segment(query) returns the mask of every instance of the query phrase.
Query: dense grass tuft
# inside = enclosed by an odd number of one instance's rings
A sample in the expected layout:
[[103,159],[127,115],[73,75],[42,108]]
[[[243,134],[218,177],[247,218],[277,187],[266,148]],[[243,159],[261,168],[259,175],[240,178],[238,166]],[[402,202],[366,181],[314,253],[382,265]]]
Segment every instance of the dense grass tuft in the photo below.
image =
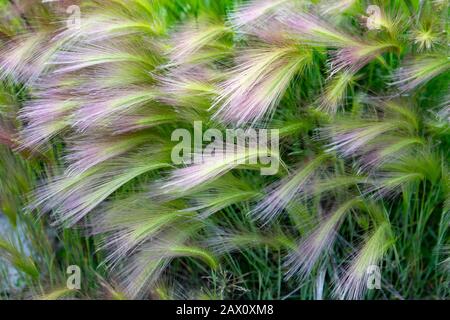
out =
[[[73,1],[82,12],[78,27],[67,28],[65,1],[50,3],[14,0],[0,0],[0,239],[0,298],[65,299],[438,299],[449,299],[449,270],[450,176],[448,171],[450,139],[449,97],[450,78],[448,1],[409,1],[197,0],[153,0]],[[229,158],[205,157],[203,164],[175,165],[171,159],[174,129],[185,129],[194,134],[194,121],[202,121],[203,129],[258,128],[279,129],[280,149],[265,155],[281,160],[280,170],[273,176],[260,175],[260,164],[243,165]],[[67,289],[67,267],[75,265],[81,269],[81,289]],[[238,160],[252,160],[262,156],[260,148],[237,153]],[[368,285],[379,273],[379,286]]]

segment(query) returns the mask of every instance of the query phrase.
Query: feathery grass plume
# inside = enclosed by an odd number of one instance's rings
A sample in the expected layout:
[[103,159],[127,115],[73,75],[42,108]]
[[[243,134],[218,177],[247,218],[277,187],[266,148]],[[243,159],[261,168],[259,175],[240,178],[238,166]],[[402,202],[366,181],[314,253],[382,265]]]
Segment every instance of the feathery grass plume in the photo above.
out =
[[[82,69],[78,72],[68,74],[68,76],[76,82],[72,85],[72,89],[80,95],[89,97],[91,95],[98,95],[105,92],[110,95],[112,90],[119,90],[123,88],[149,87],[155,83],[154,68],[144,67],[138,63],[130,62],[125,62],[121,63],[109,63],[98,65],[93,68]],[[153,51],[152,47],[146,47],[147,52],[142,52],[142,58],[145,59],[145,55],[155,55],[155,59],[158,59],[159,53],[158,51]]]
[[182,211],[191,212],[197,212],[199,219],[205,219],[221,210],[234,204],[240,204],[250,200],[260,195],[258,190],[250,185],[247,181],[240,179],[230,173],[222,176],[213,182],[206,185],[204,189],[186,196],[186,198],[190,206]]
[[388,101],[369,101],[369,104],[379,104],[375,107],[384,113],[381,115],[377,115],[375,110],[361,118],[348,119],[342,118],[338,120],[330,127],[323,130],[324,136],[332,139],[332,141],[328,146],[328,152],[332,152],[336,151],[341,155],[348,158],[352,158],[358,166],[359,171],[372,172],[378,169],[385,164],[394,161],[402,156],[410,154],[427,143],[419,134],[420,120],[415,109],[410,107],[403,101],[388,100]]
[[210,105],[213,98],[217,90],[215,84],[220,76],[217,72],[209,68],[199,65],[190,65],[170,69],[169,72],[161,76],[156,76],[158,83],[157,87],[159,92],[157,100],[172,106],[176,106],[194,108],[202,108],[206,110]]
[[269,46],[243,51],[236,60],[236,66],[230,71],[229,78],[219,85],[219,94],[214,103],[212,109],[217,108],[213,118],[217,118],[226,123],[232,123],[238,126],[249,124],[254,125],[265,117],[270,118],[294,76],[303,72],[312,61],[312,52],[308,47],[300,48],[294,45],[288,45],[281,47],[273,47]]
[[326,15],[339,15],[343,13],[348,10],[358,2],[357,0],[340,0],[336,1],[332,0],[328,0],[324,1],[321,1],[319,5],[319,10],[321,14]]
[[271,15],[279,10],[286,5],[292,3],[292,0],[253,0],[245,4],[240,5],[237,9],[230,13],[229,19],[232,24],[234,28],[239,29],[246,26],[250,25],[254,25],[261,21],[261,19],[267,19]]
[[[93,97],[88,101],[84,102],[82,98],[67,93],[66,83],[56,81],[53,88],[40,88],[37,94],[36,100],[32,101],[21,110],[20,114],[20,118],[28,124],[25,127],[21,132],[22,148],[40,148],[46,142],[66,129],[74,126],[79,130],[84,131],[91,127],[95,124],[96,128],[108,126],[113,121],[133,110],[138,109],[142,106],[154,101],[154,91],[132,89],[124,90],[124,95],[120,96],[107,94],[97,97]],[[166,117],[154,118],[154,121],[163,121]],[[63,87],[56,89],[59,83]],[[152,118],[143,118],[147,120],[152,120]]]
[[16,269],[24,273],[33,278],[37,278],[40,274],[35,262],[32,258],[28,256],[21,252],[17,249],[15,244],[0,237],[0,257],[5,259],[9,261]]
[[411,91],[424,84],[437,76],[448,71],[450,67],[450,61],[447,55],[443,54],[425,54],[412,59],[407,60],[400,68],[398,68],[393,76],[393,82],[390,84],[397,86],[402,91]]
[[83,132],[90,129],[106,128],[116,121],[120,121],[120,116],[128,114],[137,110],[142,110],[143,107],[148,106],[155,102],[156,92],[151,88],[138,87],[136,88],[124,88],[120,90],[118,89],[112,94],[105,93],[101,94],[96,99],[95,95],[90,101],[86,101],[74,114],[73,125],[78,131]]
[[360,39],[339,30],[333,25],[324,19],[313,13],[301,12],[294,12],[286,10],[282,10],[284,11],[276,18],[286,26],[289,31],[289,36],[293,38],[309,44],[313,46],[321,46],[339,48],[353,47],[360,44]]
[[162,126],[175,123],[180,120],[178,115],[175,110],[171,110],[169,107],[157,106],[152,106],[151,108],[143,110],[136,111],[129,114],[120,115],[120,117],[113,127],[108,127],[108,130],[112,132],[114,135],[118,135],[134,133],[147,130],[153,128],[158,128]]
[[216,149],[214,154],[205,154],[201,153],[193,155],[195,160],[197,158],[203,159],[201,163],[195,163],[186,167],[177,169],[171,172],[170,177],[159,186],[157,188],[156,195],[172,195],[181,194],[212,182],[232,170],[238,168],[241,164],[250,163],[256,163],[261,154],[267,154],[277,161],[281,161],[277,150],[261,150],[256,146],[251,146],[248,148],[238,148],[233,144],[225,144],[222,150]]
[[[246,28],[245,33],[242,34],[243,39],[248,39],[248,41],[252,41],[259,42],[276,47],[281,47],[287,44],[289,39],[287,35],[286,27],[278,20],[274,19],[270,19],[264,22],[264,26],[255,26]],[[292,43],[296,43],[293,40]]]
[[76,41],[80,38],[88,42],[95,42],[109,40],[116,38],[123,38],[127,36],[131,36],[143,33],[150,35],[160,35],[164,32],[158,24],[158,21],[152,21],[157,23],[153,25],[151,20],[146,21],[134,18],[117,16],[116,14],[110,13],[103,14],[99,13],[95,13],[90,16],[85,17],[81,22],[81,26],[75,30],[69,30],[66,32],[61,34],[61,37],[66,37],[70,40]]
[[378,57],[383,53],[391,49],[398,49],[398,44],[391,41],[380,41],[376,43],[367,43],[361,42],[351,46],[340,49],[333,53],[330,60],[331,72],[331,76],[339,72],[346,72],[355,73],[358,71],[370,62]]
[[126,294],[133,298],[138,298],[143,296],[149,289],[157,281],[173,259],[183,257],[190,257],[199,259],[205,262],[210,268],[215,269],[218,265],[216,258],[211,253],[204,249],[199,247],[191,246],[185,244],[192,235],[199,231],[199,224],[185,224],[184,228],[172,230],[160,235],[158,239],[143,245],[132,257],[132,261],[125,266],[118,274],[123,283]]
[[347,72],[343,72],[336,75],[328,81],[329,82],[325,88],[323,95],[319,99],[319,110],[326,112],[330,114],[335,114],[338,108],[342,106],[345,101],[347,89],[352,86],[356,78],[354,74]]
[[398,121],[384,121],[355,120],[351,121],[345,121],[345,123],[334,125],[332,129],[328,132],[329,128],[324,131],[325,135],[333,140],[328,146],[327,152],[332,152],[337,151],[344,156],[349,157],[354,155],[363,150],[375,139],[388,133],[397,130],[402,123]]
[[402,156],[404,156],[425,145],[427,143],[420,137],[410,137],[398,135],[387,135],[380,138],[376,145],[366,151],[358,161],[358,164],[363,171],[368,171],[380,168],[385,164],[393,161]]
[[136,178],[146,173],[164,168],[170,167],[162,155],[159,158],[155,156],[151,157],[148,155],[155,155],[155,150],[149,152],[142,149],[127,155],[106,161],[100,165],[94,167],[78,175],[70,176],[63,175],[55,178],[50,182],[34,191],[36,199],[31,206],[32,209],[41,208],[43,212],[47,212],[51,211],[59,224],[72,225],[76,223],[121,187]]
[[[19,119],[26,123],[20,134],[21,145],[19,147],[23,149],[29,148],[35,150],[42,149],[45,144],[71,126],[71,121],[72,113],[80,106],[80,101],[75,97],[67,94],[62,88],[59,92],[50,87],[39,89],[36,94],[35,99],[29,101],[19,112]],[[58,86],[58,82],[55,82],[54,86]]]
[[359,39],[337,30],[331,25],[313,14],[305,13],[297,15],[289,14],[280,20],[287,28],[292,38],[312,46],[321,46],[333,48],[340,48],[333,53],[330,60],[331,70],[330,74],[333,75],[341,71],[354,73],[376,57],[378,54],[391,47],[391,44],[380,43],[375,45],[366,43]]
[[108,254],[103,262],[112,268],[117,267],[117,264],[132,254],[142,244],[154,238],[158,239],[158,234],[169,228],[173,228],[180,223],[186,223],[195,216],[191,213],[184,213],[179,211],[179,207],[169,204],[162,205],[154,203],[143,194],[136,194],[127,198],[118,200],[112,200],[103,207],[92,219],[91,224],[93,233],[106,235],[99,244],[101,249],[105,249]]
[[377,191],[382,196],[389,197],[393,197],[399,193],[403,192],[407,186],[418,183],[425,180],[429,181],[433,185],[437,185],[442,178],[442,166],[439,155],[432,151],[427,147],[420,149],[413,153],[408,153],[399,157],[392,161],[385,163],[381,166],[376,174],[376,179],[374,182],[374,186],[368,191]]
[[207,248],[208,248],[217,255],[228,254],[239,250],[267,246],[274,250],[287,248],[291,249],[295,248],[295,241],[281,232],[277,233],[263,233],[255,231],[243,230],[226,230],[217,228],[211,231],[211,236],[208,237],[205,243]]
[[341,299],[361,299],[367,289],[370,272],[370,268],[378,267],[380,261],[386,252],[393,244],[393,237],[390,223],[386,221],[378,225],[362,246],[355,252],[354,256],[345,269],[343,275],[337,282],[332,295]]
[[295,197],[306,191],[305,189],[309,188],[312,180],[315,176],[322,165],[331,158],[325,154],[323,155],[319,155],[307,163],[290,176],[281,181],[275,183],[267,188],[267,196],[252,209],[251,214],[259,220],[262,220],[267,223],[276,218],[289,204]]
[[[415,111],[404,102],[397,102],[394,100],[381,101],[376,99],[372,101],[368,99],[369,104],[377,103],[382,109],[384,113],[383,117],[374,113],[367,115],[363,118],[342,119],[336,122],[328,128],[323,129],[324,137],[333,140],[328,146],[327,152],[337,151],[341,154],[346,157],[363,154],[372,151],[381,145],[385,144],[384,140],[386,137],[391,138],[418,138],[417,133],[419,129],[419,120]],[[400,147],[410,145],[400,140],[396,150],[392,145],[392,151],[398,151]],[[418,140],[410,141],[411,144]],[[384,150],[389,152],[389,149]]]
[[334,212],[329,214],[312,232],[301,240],[297,248],[289,254],[285,262],[285,264],[288,269],[286,276],[288,279],[294,276],[298,276],[301,280],[310,274],[321,255],[329,251],[333,244],[336,236],[337,231],[347,213],[362,201],[360,198],[354,198],[340,205]]
[[337,49],[333,52],[330,60],[331,70],[331,75],[343,71],[354,73],[386,51],[392,49],[398,49],[398,42],[388,39],[378,39],[371,41],[364,40],[347,32],[343,32],[323,18],[311,13],[295,13],[287,12],[279,19],[290,31],[289,33],[292,38],[297,39],[312,46],[320,46]]
[[0,79],[4,79],[8,76],[12,76],[16,82],[31,83],[35,82],[46,67],[46,63],[49,57],[49,49],[41,46],[48,41],[48,34],[44,33],[38,33],[16,39],[0,51]]
[[[67,63],[72,62],[73,66],[60,67],[60,72],[65,72],[92,65],[103,63],[107,60],[119,61],[127,58],[125,54],[111,51],[109,55],[99,49],[105,46],[108,39],[116,39],[120,35],[134,35],[139,32],[152,30],[152,24],[145,20],[137,21],[130,21],[124,18],[118,19],[119,11],[113,9],[108,13],[93,13],[86,6],[86,14],[81,21],[80,28],[65,28],[56,33],[47,26],[56,25],[53,21],[47,24],[43,31],[24,37],[17,37],[12,43],[10,49],[6,48],[2,55],[5,59],[0,64],[0,76],[11,74],[19,81],[33,84],[44,70],[53,69],[54,63]],[[73,52],[62,50],[66,48],[76,48],[80,50],[79,55],[84,53],[83,60],[77,59]],[[102,46],[97,47],[97,51],[91,46],[95,44],[99,46],[102,41]],[[157,22],[157,18],[151,21]]]
[[354,174],[337,174],[334,176],[329,176],[325,175],[316,181],[311,192],[310,190],[311,196],[316,196],[325,195],[332,191],[337,192],[346,190],[350,187],[357,185],[363,185],[370,184],[371,182],[370,178],[365,175],[358,173]]
[[146,52],[134,44],[122,43],[118,42],[113,44],[104,43],[98,44],[89,44],[89,45],[82,43],[64,50],[57,53],[52,63],[56,66],[55,74],[63,74],[75,72],[80,70],[113,63],[115,64],[126,63],[135,64],[150,71],[154,69],[158,62],[155,56],[146,54]]
[[[135,37],[144,37],[142,36],[155,37],[166,34],[166,22],[164,17],[156,15],[148,10],[142,10],[143,1],[100,1],[93,5],[83,7],[83,17],[78,28],[68,28],[55,37],[55,39],[65,39],[71,42],[83,41],[87,43],[96,43],[104,41]],[[150,6],[157,7],[159,1],[148,2],[146,7]],[[149,13],[152,17],[145,15]]]
[[[158,139],[155,135],[144,132],[142,133],[138,133],[119,136],[109,137],[90,135],[81,140],[78,139],[70,143],[67,148],[67,154],[65,157],[66,162],[69,164],[66,170],[66,176],[78,175],[103,162],[121,155],[151,141],[154,143]],[[159,147],[155,145],[155,150]]]
[[5,42],[0,50],[0,79],[11,79],[18,83],[23,83],[29,85],[35,84],[39,78],[48,68],[47,62],[50,61],[55,52],[62,43],[52,40],[53,35],[60,26],[59,21],[57,8],[47,9],[44,3],[29,1],[23,1],[19,4],[15,1],[9,1],[3,10],[8,17],[7,21],[0,21],[0,39],[4,33]]
[[200,21],[192,22],[181,26],[179,30],[173,34],[171,41],[172,45],[169,54],[169,61],[166,66],[170,67],[216,60],[229,54],[231,49],[223,39],[230,34],[231,30],[221,21],[207,21],[201,19]]

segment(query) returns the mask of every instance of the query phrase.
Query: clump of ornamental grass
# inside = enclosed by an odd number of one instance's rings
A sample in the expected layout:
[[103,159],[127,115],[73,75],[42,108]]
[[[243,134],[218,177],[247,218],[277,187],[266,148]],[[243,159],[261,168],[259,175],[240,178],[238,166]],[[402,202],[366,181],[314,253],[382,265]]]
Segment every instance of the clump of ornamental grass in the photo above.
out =
[[[0,139],[15,150],[46,154],[58,148],[57,163],[46,166],[45,177],[31,194],[27,209],[42,215],[48,213],[56,227],[84,227],[96,242],[109,281],[98,281],[114,297],[141,298],[172,298],[192,296],[192,292],[203,292],[202,297],[265,299],[298,298],[335,298],[339,299],[449,297],[441,281],[446,275],[448,238],[449,154],[448,89],[449,85],[448,20],[446,3],[434,1],[305,1],[173,1],[81,1],[82,18],[78,28],[51,29],[23,19],[21,35],[12,34],[1,50],[0,79],[22,86],[28,93],[16,117],[24,123],[13,139],[0,126]],[[192,131],[193,121],[202,121],[207,128],[268,128],[280,130],[280,149],[270,155],[282,163],[276,176],[260,176],[258,165],[243,165],[216,154],[200,163],[177,165],[171,162],[172,132],[181,127]],[[252,149],[236,156],[241,160],[258,159],[261,151]],[[367,284],[374,271],[380,286],[375,291]],[[45,297],[66,295],[59,288]],[[194,159],[202,150],[193,150]]]

